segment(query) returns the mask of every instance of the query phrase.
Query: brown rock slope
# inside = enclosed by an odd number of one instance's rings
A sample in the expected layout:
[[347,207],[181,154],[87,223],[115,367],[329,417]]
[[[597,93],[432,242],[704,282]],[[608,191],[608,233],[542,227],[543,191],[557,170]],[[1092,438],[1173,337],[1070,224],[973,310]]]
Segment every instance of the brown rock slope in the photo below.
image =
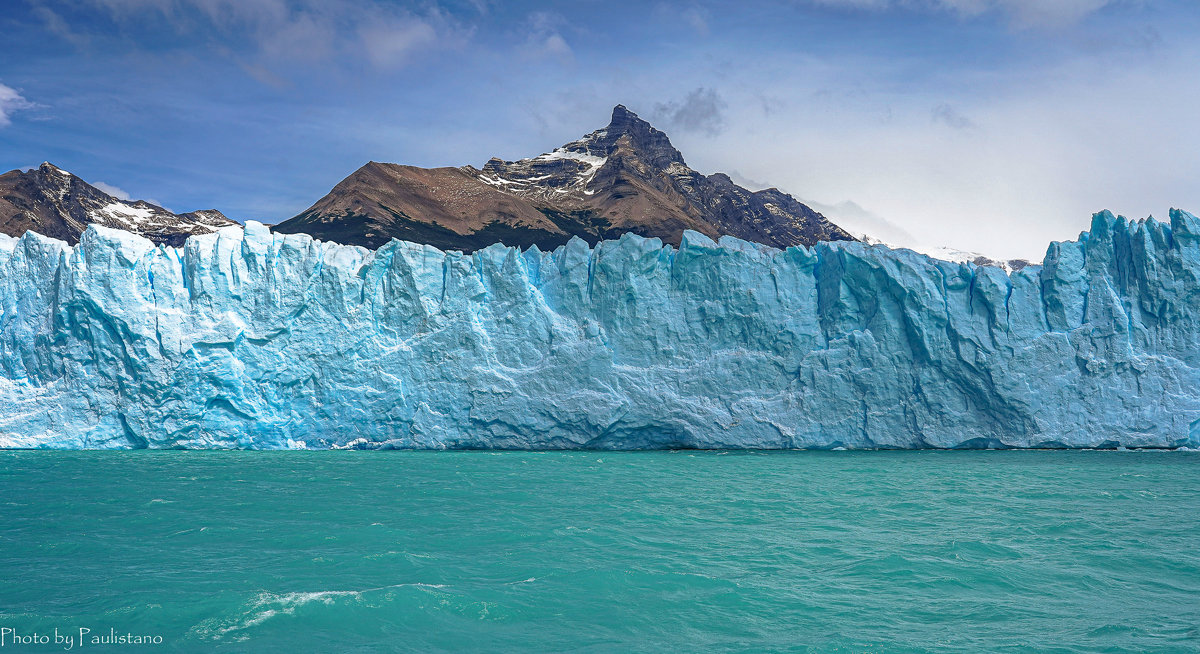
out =
[[578,235],[590,243],[632,232],[678,245],[684,229],[693,229],[714,238],[726,234],[780,248],[826,240],[854,240],[850,235],[813,210],[774,188],[754,193],[734,184],[725,174],[703,175],[689,168],[665,134],[618,105],[608,126],[538,157],[511,162],[492,159],[480,170],[472,167],[427,169],[371,162],[338,184],[332,192],[301,214],[274,227],[279,232],[309,234],[317,238],[375,248],[394,238],[468,252],[499,242],[512,246],[551,249]]

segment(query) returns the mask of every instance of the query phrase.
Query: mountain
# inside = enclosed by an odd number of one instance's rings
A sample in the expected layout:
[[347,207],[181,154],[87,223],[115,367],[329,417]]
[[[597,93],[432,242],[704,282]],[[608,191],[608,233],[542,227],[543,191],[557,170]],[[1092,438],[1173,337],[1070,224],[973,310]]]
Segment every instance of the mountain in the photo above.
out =
[[918,247],[910,248],[917,252],[938,260],[960,263],[968,262],[978,266],[989,266],[999,268],[1009,273],[1020,270],[1035,263],[1025,259],[995,259],[977,252],[965,251],[945,246],[937,247]]
[[1013,272],[1036,263],[1026,259],[997,259],[978,252],[966,251],[946,246],[931,246],[923,244],[905,230],[849,200],[831,205],[811,201],[806,203],[835,221],[859,241],[875,245],[884,245],[893,249],[906,248],[935,259],[961,263],[969,262],[979,266],[989,266],[1001,268],[1007,272]]
[[970,263],[976,266],[986,266],[999,268],[1007,273],[1018,271],[1026,267],[1039,264],[1026,259],[995,259],[978,252],[967,251],[945,246],[901,245],[874,238],[863,233],[858,237],[861,242],[871,245],[881,245],[894,250],[907,249],[940,261],[959,263]]
[[395,238],[468,252],[496,243],[550,250],[578,235],[590,244],[629,232],[679,246],[683,230],[691,229],[713,238],[726,234],[780,248],[854,238],[819,213],[775,188],[752,193],[723,174],[703,175],[687,166],[680,152],[671,145],[668,136],[618,104],[608,126],[537,157],[516,161],[490,160],[480,170],[471,166],[431,169],[371,162],[354,172],[309,209],[273,228],[282,233],[306,233],[319,239],[376,248]]
[[189,235],[213,232],[222,227],[237,224],[214,209],[176,214],[156,205],[143,201],[125,201],[107,194],[79,178],[48,163],[43,163],[39,168],[28,171],[13,170],[0,176],[0,233],[18,237],[29,230],[74,244],[90,223],[125,230],[144,236],[155,243],[180,247]]

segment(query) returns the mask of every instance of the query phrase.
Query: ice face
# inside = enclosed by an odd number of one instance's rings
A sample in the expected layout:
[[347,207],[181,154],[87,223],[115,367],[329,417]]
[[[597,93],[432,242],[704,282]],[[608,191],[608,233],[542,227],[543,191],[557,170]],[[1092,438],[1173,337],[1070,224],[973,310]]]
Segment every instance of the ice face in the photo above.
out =
[[74,247],[33,234],[0,241],[0,447],[225,447],[260,448],[369,446],[425,448],[711,448],[1035,446],[1200,446],[1200,220],[1174,210],[1169,225],[1099,214],[1078,241],[1051,244],[1043,265],[1008,274],[999,269],[934,260],[912,252],[850,242],[780,251],[726,237],[718,243],[691,231],[677,250],[631,234],[590,248],[578,239],[550,253],[493,246],[469,256],[396,240],[374,252],[270,231],[256,222],[190,238],[183,248],[160,247],[127,232],[92,226]]

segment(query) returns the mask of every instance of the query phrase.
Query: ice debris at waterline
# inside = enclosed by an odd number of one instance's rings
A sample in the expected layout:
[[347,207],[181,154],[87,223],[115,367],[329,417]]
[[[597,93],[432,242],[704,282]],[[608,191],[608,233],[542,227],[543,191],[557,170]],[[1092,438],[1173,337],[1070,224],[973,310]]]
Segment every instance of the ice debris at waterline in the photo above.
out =
[[939,261],[909,251],[849,242],[776,250],[730,238],[716,242],[690,231],[678,250],[629,234],[591,249],[579,239],[549,253],[494,245],[469,256],[396,240],[375,251],[273,233],[257,222],[189,238],[183,248],[160,247],[129,233],[92,225],[75,248],[33,233],[0,241],[0,445],[7,447],[106,448],[122,447],[271,448],[366,446],[416,448],[576,448],[1161,447],[1200,446],[1200,219],[1174,210],[1169,225],[1097,214],[1078,242],[1051,243],[1044,263],[1008,275],[1000,269]]

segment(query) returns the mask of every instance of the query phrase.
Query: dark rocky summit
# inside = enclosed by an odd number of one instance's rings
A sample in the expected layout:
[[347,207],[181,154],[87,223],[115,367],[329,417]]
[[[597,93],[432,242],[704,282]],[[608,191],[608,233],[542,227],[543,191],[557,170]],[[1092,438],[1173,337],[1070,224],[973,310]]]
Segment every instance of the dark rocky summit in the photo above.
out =
[[511,162],[493,158],[481,170],[473,167],[427,169],[372,162],[359,169],[306,211],[274,228],[284,233],[306,233],[320,239],[375,248],[394,238],[430,244],[442,249],[469,252],[499,242],[512,246],[553,249],[577,235],[589,243],[631,232],[678,246],[684,229],[691,229],[715,238],[726,234],[780,248],[854,238],[810,207],[775,189],[753,192],[736,185],[726,174],[703,175],[688,167],[666,135],[618,104],[608,126],[540,156]]
[[12,170],[0,176],[0,232],[17,238],[29,230],[74,244],[89,224],[121,229],[141,235],[156,243],[180,247],[188,236],[212,232],[222,227],[237,224],[216,210],[208,210],[177,214],[145,201],[124,201],[107,194],[79,178],[48,163],[43,163],[39,168],[28,171]]

